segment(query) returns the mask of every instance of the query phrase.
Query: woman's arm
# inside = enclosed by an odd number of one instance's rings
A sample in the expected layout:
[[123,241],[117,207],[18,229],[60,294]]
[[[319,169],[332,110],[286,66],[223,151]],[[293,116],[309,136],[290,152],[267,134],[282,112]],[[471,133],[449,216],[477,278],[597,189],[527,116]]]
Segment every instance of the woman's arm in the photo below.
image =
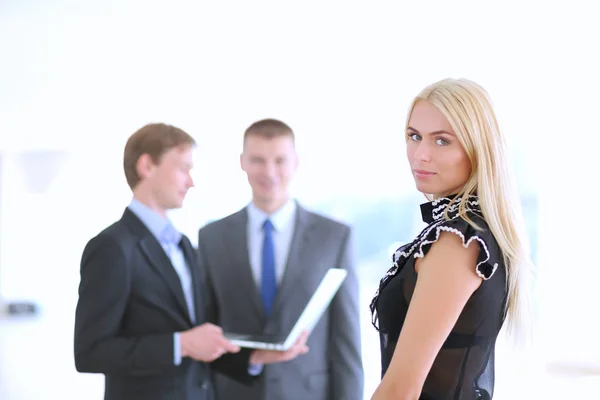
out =
[[439,351],[455,324],[469,298],[482,282],[475,269],[477,257],[480,249],[477,241],[472,241],[468,248],[464,247],[459,236],[451,232],[441,232],[440,237],[431,247],[427,254],[415,264],[418,272],[417,282],[397,345],[389,367],[382,381],[373,396],[371,400],[417,400],[421,393],[424,382]]

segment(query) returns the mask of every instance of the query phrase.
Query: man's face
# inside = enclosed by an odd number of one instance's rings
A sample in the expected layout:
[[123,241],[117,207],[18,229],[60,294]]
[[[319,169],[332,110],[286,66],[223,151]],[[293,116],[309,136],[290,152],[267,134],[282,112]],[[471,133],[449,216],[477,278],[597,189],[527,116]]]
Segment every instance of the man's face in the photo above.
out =
[[259,135],[251,135],[246,138],[240,160],[242,169],[246,172],[249,183],[252,189],[254,202],[260,207],[273,211],[285,203],[289,197],[289,185],[297,168],[298,160],[292,136],[280,136],[272,138],[266,138]]
[[[187,191],[195,185],[190,174],[193,164],[193,151],[191,146],[179,146],[171,149],[164,153],[159,162],[155,164],[150,161],[146,160],[147,165],[142,167],[144,170],[143,174],[156,206],[162,210],[168,210],[182,207]],[[149,155],[143,155],[142,157],[146,156],[149,160]]]

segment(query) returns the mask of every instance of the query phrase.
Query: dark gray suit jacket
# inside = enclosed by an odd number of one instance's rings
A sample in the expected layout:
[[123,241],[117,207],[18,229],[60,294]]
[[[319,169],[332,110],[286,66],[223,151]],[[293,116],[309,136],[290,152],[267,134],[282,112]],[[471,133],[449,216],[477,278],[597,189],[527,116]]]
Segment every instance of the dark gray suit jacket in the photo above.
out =
[[[265,366],[261,375],[252,386],[245,386],[219,373],[215,373],[215,390],[218,400],[363,400],[364,381],[361,354],[359,318],[359,292],[350,227],[308,211],[298,205],[296,215],[296,223],[287,264],[271,316],[266,318],[261,304],[259,292],[251,271],[247,241],[247,210],[243,209],[221,220],[211,223],[200,229],[198,245],[200,266],[205,273],[209,297],[207,318],[230,332],[258,334],[263,333],[279,334],[289,332],[328,269],[334,267],[348,269],[348,276],[326,312],[308,338],[309,353],[288,362]],[[226,355],[219,361],[224,362],[237,355]]]

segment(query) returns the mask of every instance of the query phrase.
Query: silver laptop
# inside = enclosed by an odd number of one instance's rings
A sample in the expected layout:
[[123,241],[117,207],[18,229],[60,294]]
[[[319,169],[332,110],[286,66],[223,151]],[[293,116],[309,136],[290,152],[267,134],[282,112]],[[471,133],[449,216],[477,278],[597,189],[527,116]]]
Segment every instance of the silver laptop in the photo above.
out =
[[292,329],[287,336],[277,335],[255,335],[247,334],[225,333],[224,336],[234,344],[240,347],[271,350],[285,351],[292,347],[304,331],[308,331],[310,333],[318,322],[345,279],[347,274],[346,269],[330,268],[324,277]]

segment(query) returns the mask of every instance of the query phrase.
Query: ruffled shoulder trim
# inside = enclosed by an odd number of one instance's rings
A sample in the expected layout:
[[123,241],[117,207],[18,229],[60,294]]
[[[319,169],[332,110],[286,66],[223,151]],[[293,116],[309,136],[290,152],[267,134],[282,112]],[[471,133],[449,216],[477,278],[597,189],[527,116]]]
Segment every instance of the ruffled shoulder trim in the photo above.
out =
[[463,246],[467,248],[472,241],[476,240],[480,244],[480,249],[476,266],[476,274],[485,280],[491,279],[497,269],[500,262],[500,253],[497,244],[490,231],[486,223],[480,218],[476,218],[475,222],[482,230],[477,230],[465,220],[459,217],[450,220],[444,221],[434,225],[424,236],[417,245],[414,254],[414,258],[423,258],[430,248],[432,244],[438,240],[442,231],[450,232],[455,234],[461,238]]

